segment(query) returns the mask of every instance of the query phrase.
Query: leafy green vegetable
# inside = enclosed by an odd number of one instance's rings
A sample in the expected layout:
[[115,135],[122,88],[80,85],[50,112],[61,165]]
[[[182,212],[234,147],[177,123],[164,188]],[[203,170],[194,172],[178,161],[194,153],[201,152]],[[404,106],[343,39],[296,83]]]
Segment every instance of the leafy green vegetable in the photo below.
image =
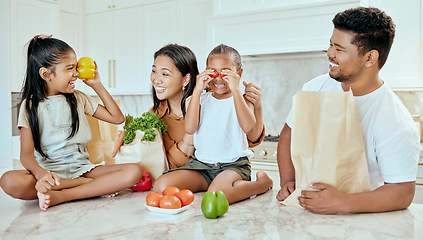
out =
[[167,131],[167,127],[164,123],[162,119],[159,118],[157,114],[150,112],[144,112],[141,117],[135,118],[129,115],[125,115],[125,124],[124,128],[126,132],[123,139],[125,144],[132,142],[135,137],[135,131],[140,130],[145,133],[141,140],[142,141],[154,141],[156,135],[154,132],[153,128],[157,128],[161,132],[165,133]]
[[133,116],[132,116],[128,114],[125,116],[125,126],[124,127],[129,125],[133,120],[134,119]]

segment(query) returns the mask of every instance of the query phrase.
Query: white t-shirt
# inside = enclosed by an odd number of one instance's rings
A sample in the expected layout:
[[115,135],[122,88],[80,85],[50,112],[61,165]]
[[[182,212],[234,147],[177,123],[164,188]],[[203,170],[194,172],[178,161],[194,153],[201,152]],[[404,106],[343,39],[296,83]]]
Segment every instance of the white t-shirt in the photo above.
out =
[[199,126],[193,137],[193,141],[195,149],[195,157],[200,161],[212,164],[219,163],[227,163],[236,161],[241,157],[252,157],[253,155],[252,151],[248,149],[248,143],[246,135],[240,127],[236,113],[233,97],[225,99],[216,99],[211,92],[207,92],[201,94],[200,101],[201,108]]
[[[370,93],[363,96],[354,96],[365,148],[368,165],[371,189],[377,188],[385,183],[395,183],[415,181],[420,149],[419,138],[419,134],[415,124],[410,114],[396,95],[385,83],[380,88]],[[343,92],[341,83],[331,78],[328,73],[317,77],[303,85],[302,91]],[[292,108],[286,120],[288,126],[292,127]]]

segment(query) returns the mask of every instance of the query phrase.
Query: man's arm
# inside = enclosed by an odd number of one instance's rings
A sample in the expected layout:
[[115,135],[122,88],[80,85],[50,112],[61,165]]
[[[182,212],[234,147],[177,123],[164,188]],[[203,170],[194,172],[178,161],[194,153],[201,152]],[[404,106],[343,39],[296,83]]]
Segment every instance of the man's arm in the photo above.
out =
[[405,182],[403,183],[388,183],[372,191],[352,194],[344,194],[339,192],[333,187],[327,184],[319,183],[314,183],[311,187],[321,191],[302,191],[302,195],[299,199],[300,205],[312,212],[323,214],[348,213],[381,212],[400,210],[407,208],[411,203],[413,199],[415,191],[415,182]]
[[295,189],[295,171],[294,167],[292,163],[290,148],[291,144],[291,129],[285,122],[285,124],[281,132],[278,144],[277,151],[277,161],[279,170],[280,180],[280,184],[281,188],[276,197],[280,201],[285,200]]

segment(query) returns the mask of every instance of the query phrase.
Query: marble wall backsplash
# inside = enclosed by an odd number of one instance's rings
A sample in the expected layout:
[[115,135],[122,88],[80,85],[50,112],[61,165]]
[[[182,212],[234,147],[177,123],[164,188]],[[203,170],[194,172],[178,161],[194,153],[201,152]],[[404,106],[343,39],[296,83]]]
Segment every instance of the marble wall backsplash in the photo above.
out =
[[310,52],[306,53],[291,53],[253,56],[243,56],[243,65],[244,71],[241,80],[249,82],[253,82],[261,86],[262,90],[263,117],[266,129],[266,135],[270,134],[273,136],[279,135],[282,128],[285,122],[285,119],[292,105],[292,97],[301,89],[302,85],[317,76],[328,72],[328,60],[325,52]]
[[423,142],[423,124],[421,123],[423,120],[423,91],[394,91],[403,103],[413,117],[420,132],[420,141]]
[[412,115],[420,115],[422,118],[423,112],[423,91],[394,91]]

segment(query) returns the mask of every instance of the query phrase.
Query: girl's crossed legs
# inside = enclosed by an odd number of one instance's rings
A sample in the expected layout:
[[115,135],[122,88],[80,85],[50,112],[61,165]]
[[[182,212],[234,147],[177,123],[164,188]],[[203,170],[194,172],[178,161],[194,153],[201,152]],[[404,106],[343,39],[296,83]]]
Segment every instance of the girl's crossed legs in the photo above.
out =
[[244,181],[239,174],[231,170],[226,170],[218,174],[209,186],[207,182],[199,171],[195,170],[176,170],[178,171],[173,171],[159,177],[155,182],[153,187],[154,191],[161,192],[167,187],[174,186],[183,189],[188,189],[194,192],[207,191],[220,191],[224,192],[229,203],[230,204],[243,200],[255,195],[263,193],[273,187],[273,182],[264,171],[258,171],[256,175],[258,180],[254,181]]
[[219,190],[225,193],[225,195],[229,203],[230,204],[249,198],[249,197],[267,192],[269,189],[273,187],[273,182],[264,171],[258,171],[256,175],[257,178],[256,181],[249,181],[243,180],[239,174],[232,170],[225,170],[216,176],[216,177],[209,186],[208,191],[214,191],[214,192]]
[[6,193],[15,198],[26,200],[39,199],[39,206],[44,212],[49,206],[53,206],[68,201],[99,196],[116,192],[126,188],[130,187],[140,181],[141,177],[141,168],[136,164],[119,164],[117,165],[107,165],[99,166],[86,173],[82,177],[74,179],[60,179],[60,186],[56,186],[45,193],[36,192],[35,188],[36,180],[32,174],[25,170],[20,170],[10,171],[4,174],[0,181],[0,185]]
[[173,186],[177,187],[180,189],[188,189],[193,192],[197,192],[206,191],[208,187],[208,183],[207,182],[199,171],[193,170],[187,170],[183,169],[185,170],[180,170],[169,172],[161,176],[153,183],[153,187],[154,191],[162,193],[166,187]]

